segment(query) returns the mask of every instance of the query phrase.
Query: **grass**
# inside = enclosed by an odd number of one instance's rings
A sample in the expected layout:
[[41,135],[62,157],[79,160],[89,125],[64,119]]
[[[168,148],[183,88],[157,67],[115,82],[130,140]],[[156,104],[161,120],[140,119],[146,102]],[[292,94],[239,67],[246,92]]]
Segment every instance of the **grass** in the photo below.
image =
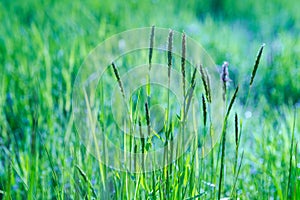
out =
[[[255,0],[242,3],[229,0],[211,3],[171,1],[146,1],[142,2],[130,1],[88,1],[84,3],[66,0],[40,2],[0,1],[0,153],[0,199],[176,199],[209,199],[230,197],[234,199],[298,199],[300,194],[299,141],[299,70],[299,38],[297,34],[300,30],[297,22],[300,18],[295,1],[286,1],[263,2]],[[229,61],[229,76],[232,80],[226,87],[226,97],[234,96],[234,103],[229,103],[225,117],[220,123],[223,127],[222,137],[214,148],[207,156],[203,157],[200,151],[188,151],[181,157],[162,169],[147,173],[133,173],[114,170],[105,166],[87,152],[74,125],[74,120],[72,114],[72,89],[76,75],[81,64],[91,50],[100,42],[109,36],[130,28],[149,26],[154,24],[158,27],[170,27],[175,30],[181,31],[199,41],[218,64]],[[189,106],[182,108],[183,120],[188,113],[198,115],[204,128],[195,130],[207,134],[211,134],[211,108],[210,79],[204,67],[199,67],[200,74],[195,75],[189,64],[183,59],[189,48],[182,42],[182,59],[166,53],[166,64],[181,71],[182,76],[179,81],[186,80],[182,88],[188,106],[192,103],[196,94],[200,95],[201,109],[197,111]],[[131,100],[130,105],[137,108],[128,110],[129,115],[133,115],[131,123],[137,122],[140,135],[145,135],[152,131],[151,106],[158,102],[158,91],[151,85],[136,94],[138,102]],[[170,159],[178,153],[173,151],[172,143],[176,128],[185,127],[185,123],[177,123],[170,102],[168,105],[167,114],[161,137],[166,159]],[[125,145],[131,152],[145,152],[146,157],[151,151],[151,141],[124,136]],[[119,80],[128,68],[116,60],[110,75],[121,88],[125,87]],[[157,57],[155,50],[153,48],[142,57],[152,71]],[[112,117],[100,112],[98,120],[102,125],[102,130],[117,135],[116,131],[103,121]],[[168,92],[160,95],[172,102],[172,94]],[[201,141],[198,135],[192,144],[196,149]],[[137,169],[140,158],[135,157],[132,165]],[[155,33],[154,29],[149,34],[150,47]],[[261,47],[255,58],[256,51],[264,41],[266,45]],[[173,48],[170,31],[169,49]],[[95,126],[95,121],[91,118],[91,127]],[[234,92],[239,84],[239,94]],[[118,159],[122,156],[116,154],[114,159]],[[153,78],[149,71],[149,81]],[[101,88],[105,92],[111,88]],[[203,90],[196,89],[203,85]]]

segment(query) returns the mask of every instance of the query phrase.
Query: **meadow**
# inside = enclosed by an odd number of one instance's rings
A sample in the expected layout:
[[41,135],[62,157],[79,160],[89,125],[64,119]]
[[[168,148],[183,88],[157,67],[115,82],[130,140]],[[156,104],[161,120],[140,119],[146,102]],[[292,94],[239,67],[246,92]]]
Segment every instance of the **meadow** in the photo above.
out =
[[[0,177],[0,199],[295,199],[300,199],[300,155],[299,151],[300,111],[300,14],[295,0],[251,1],[218,0],[206,1],[155,0],[139,1],[135,0],[121,1],[33,1],[10,1],[0,0]],[[136,28],[147,27],[151,30],[152,25],[173,30],[186,35],[201,44],[221,70],[220,83],[223,83],[223,99],[211,99],[208,85],[209,80],[200,66],[196,75],[190,63],[186,63],[186,84],[184,89],[184,106],[176,115],[168,116],[177,109],[172,107],[173,96],[168,91],[161,92],[151,85],[151,103],[160,103],[160,98],[167,100],[163,111],[158,107],[150,108],[149,102],[150,86],[137,90],[130,99],[129,128],[136,127],[140,135],[153,132],[150,125],[159,124],[161,117],[166,119],[161,128],[150,140],[120,135],[115,126],[113,116],[105,113],[106,101],[102,98],[113,90],[110,84],[98,87],[101,111],[97,119],[104,133],[113,138],[121,137],[120,146],[136,153],[141,152],[147,156],[155,146],[165,147],[164,160],[167,164],[153,171],[144,172],[145,162],[138,166],[136,157],[129,161],[136,171],[112,169],[88,152],[73,114],[74,87],[79,69],[97,45],[114,34]],[[190,112],[197,116],[200,135],[210,133],[212,120],[220,117],[209,107],[214,100],[222,103],[223,114],[217,125],[220,129],[216,144],[203,156],[201,149],[205,144],[196,133],[190,148],[173,151],[171,144],[177,133],[183,133],[186,125],[185,116]],[[119,78],[130,68],[130,63],[150,63],[149,50],[115,62],[107,72],[106,78],[117,87],[115,101],[123,101],[122,87],[127,88]],[[164,61],[167,66],[182,72],[182,57],[168,54],[168,50],[160,56],[153,50],[153,63]],[[200,110],[195,110],[189,106],[197,96],[199,100]],[[228,61],[229,78],[222,69],[226,65]],[[109,159],[120,160],[121,154],[114,154]],[[171,36],[169,32],[165,39],[167,48],[173,47],[167,43]],[[84,124],[94,130],[92,122]],[[173,162],[167,159],[173,156],[178,157]],[[166,81],[171,80],[166,68]],[[184,133],[192,136],[194,129]],[[181,157],[176,155],[179,151],[184,151]],[[198,84],[203,84],[203,89],[197,89]],[[99,145],[104,149],[108,147]]]

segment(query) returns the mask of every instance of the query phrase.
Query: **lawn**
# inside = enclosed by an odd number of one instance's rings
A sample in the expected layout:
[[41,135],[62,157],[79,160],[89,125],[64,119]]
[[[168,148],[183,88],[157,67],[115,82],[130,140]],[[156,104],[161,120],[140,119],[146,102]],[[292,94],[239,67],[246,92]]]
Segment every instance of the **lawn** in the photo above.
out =
[[[12,1],[0,0],[0,199],[228,199],[300,199],[300,152],[299,147],[300,133],[300,14],[296,0],[279,1],[235,0],[187,1],[174,0],[82,1],[63,0],[59,1]],[[104,40],[128,30],[133,30],[133,45],[148,44],[151,48],[151,30],[155,35],[154,46],[162,49],[149,48],[128,52],[105,65],[106,71],[94,90],[87,86],[87,90],[80,91],[88,76],[100,69],[97,65],[90,69],[86,67],[93,59],[106,60],[114,50],[114,46],[97,51],[106,44]],[[133,66],[145,64],[146,74],[131,77]],[[182,61],[185,36],[187,40],[186,53],[204,63],[195,63],[187,59]],[[109,139],[112,144],[128,153],[114,152],[104,138]],[[130,97],[126,92],[129,87],[136,87],[143,75],[144,86],[130,90]],[[118,40],[118,49],[126,48],[127,41]],[[178,96],[183,100],[182,108],[175,103]],[[199,51],[194,51],[190,44],[200,44]],[[163,149],[159,157],[155,153],[157,148]],[[171,87],[181,95],[170,92]],[[148,84],[156,79],[159,84]],[[111,101],[115,105],[110,113]],[[185,74],[181,69],[185,62]]]

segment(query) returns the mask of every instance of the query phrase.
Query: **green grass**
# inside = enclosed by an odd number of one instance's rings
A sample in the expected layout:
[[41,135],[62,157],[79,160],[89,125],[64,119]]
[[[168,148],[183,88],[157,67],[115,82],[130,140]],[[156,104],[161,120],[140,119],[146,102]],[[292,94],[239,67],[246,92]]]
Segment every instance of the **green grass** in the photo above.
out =
[[[300,195],[299,141],[300,89],[299,50],[300,14],[297,9],[297,1],[236,1],[230,0],[205,2],[189,1],[184,3],[180,1],[98,1],[76,2],[67,1],[0,1],[0,195],[0,199],[94,199],[208,199],[228,197],[244,199],[299,199]],[[189,151],[170,165],[150,173],[129,173],[110,169],[89,154],[81,143],[80,135],[76,130],[72,114],[72,89],[78,69],[91,50],[99,43],[109,36],[131,28],[148,27],[153,25],[183,31],[203,45],[219,66],[225,61],[229,61],[229,74],[232,81],[227,87],[227,102],[234,94],[235,89],[239,84],[239,90],[231,111],[220,123],[223,127],[223,134],[216,146],[206,157],[202,157],[200,152]],[[151,103],[155,101],[156,87],[149,87],[137,94],[140,101],[136,108],[129,111],[142,124],[148,126],[151,114],[147,114],[145,104],[151,94]],[[192,83],[193,72],[187,63],[185,72],[186,80],[187,102],[191,101],[197,86],[202,84],[201,76],[195,77],[196,82]],[[133,151],[152,151],[148,141],[137,140],[124,136],[125,146]],[[210,125],[210,102],[207,91],[203,91],[203,104],[208,109],[197,111],[203,125]],[[168,124],[164,124],[163,145],[173,140],[173,132],[176,127],[184,127],[184,124],[173,124],[170,116]],[[255,63],[256,55],[261,43],[266,44],[257,69]],[[181,70],[181,60],[169,64]],[[174,156],[176,152],[166,150],[166,158]],[[121,76],[128,69],[117,65]],[[103,112],[98,118],[103,121],[106,116]],[[150,63],[147,54],[143,63]],[[161,95],[172,99],[172,94]],[[155,51],[153,51],[153,62],[155,61]],[[171,106],[166,112],[173,111]],[[102,127],[112,131],[111,127]],[[188,112],[194,112],[191,107]],[[112,70],[111,77],[115,78]],[[105,91],[110,88],[101,88]],[[196,139],[194,145],[198,145]]]

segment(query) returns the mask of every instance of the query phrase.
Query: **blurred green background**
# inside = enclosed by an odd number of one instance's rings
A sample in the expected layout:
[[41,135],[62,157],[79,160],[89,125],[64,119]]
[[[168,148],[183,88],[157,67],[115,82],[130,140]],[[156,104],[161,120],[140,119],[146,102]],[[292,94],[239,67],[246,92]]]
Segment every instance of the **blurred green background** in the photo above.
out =
[[[0,0],[0,144],[1,148],[0,159],[0,191],[6,191],[8,176],[9,162],[14,162],[12,180],[15,197],[25,195],[20,190],[26,188],[22,183],[27,181],[29,172],[30,148],[35,121],[33,116],[38,113],[38,121],[39,141],[44,141],[52,156],[56,158],[55,165],[63,168],[67,159],[74,157],[72,144],[65,144],[67,134],[73,130],[70,118],[72,87],[79,67],[88,54],[95,46],[108,37],[128,29],[153,26],[171,28],[178,31],[184,31],[199,42],[220,66],[224,60],[230,62],[229,71],[234,85],[248,84],[257,51],[262,43],[266,44],[253,88],[251,92],[250,105],[260,113],[253,121],[253,131],[245,134],[252,137],[252,141],[246,140],[245,145],[256,143],[254,157],[250,156],[244,172],[246,176],[252,166],[257,164],[259,169],[264,169],[258,157],[267,156],[266,152],[270,152],[271,170],[286,166],[287,158],[283,158],[289,151],[290,129],[285,128],[292,123],[293,115],[292,106],[300,104],[300,14],[297,0],[283,0],[263,1],[259,0],[243,1],[227,0],[195,1],[163,0],[92,1],[74,1],[70,0],[54,1],[18,1]],[[260,179],[245,179],[245,188],[249,188],[249,194],[245,193],[245,197],[252,197],[251,192],[263,187],[276,196],[282,180],[282,170],[271,175],[272,181],[276,174],[280,177],[275,184],[271,181],[262,183]],[[41,172],[49,173],[50,168],[41,144],[38,148]],[[261,142],[261,136],[270,132],[270,138]],[[40,185],[47,185],[51,180],[41,178]],[[271,150],[260,148],[264,144],[270,145]],[[73,174],[65,174],[65,180]],[[283,133],[277,137],[282,127]],[[65,145],[66,150],[59,148]]]
[[[106,38],[114,34],[131,28],[146,27],[153,25],[160,27],[172,28],[179,31],[184,31],[201,43],[218,65],[225,60],[229,61],[234,75],[249,74],[257,50],[262,43],[266,43],[266,51],[264,55],[262,65],[258,73],[257,92],[261,95],[266,96],[271,103],[277,105],[284,103],[295,103],[299,101],[300,91],[299,81],[300,76],[299,63],[299,49],[300,15],[297,10],[296,1],[260,1],[256,0],[248,1],[217,0],[207,1],[161,1],[157,0],[141,2],[130,0],[128,1],[88,1],[84,2],[74,1],[3,1],[0,5],[1,12],[0,16],[1,22],[0,42],[2,73],[8,79],[12,79],[18,75],[18,80],[39,74],[46,68],[42,63],[50,65],[51,77],[53,90],[57,93],[64,91],[64,80],[58,78],[65,69],[74,77],[80,64],[90,50]],[[12,81],[9,85],[14,86],[16,82]],[[24,90],[26,88],[18,87],[18,89]],[[71,52],[76,56],[70,57]],[[26,67],[30,70],[23,71]]]

